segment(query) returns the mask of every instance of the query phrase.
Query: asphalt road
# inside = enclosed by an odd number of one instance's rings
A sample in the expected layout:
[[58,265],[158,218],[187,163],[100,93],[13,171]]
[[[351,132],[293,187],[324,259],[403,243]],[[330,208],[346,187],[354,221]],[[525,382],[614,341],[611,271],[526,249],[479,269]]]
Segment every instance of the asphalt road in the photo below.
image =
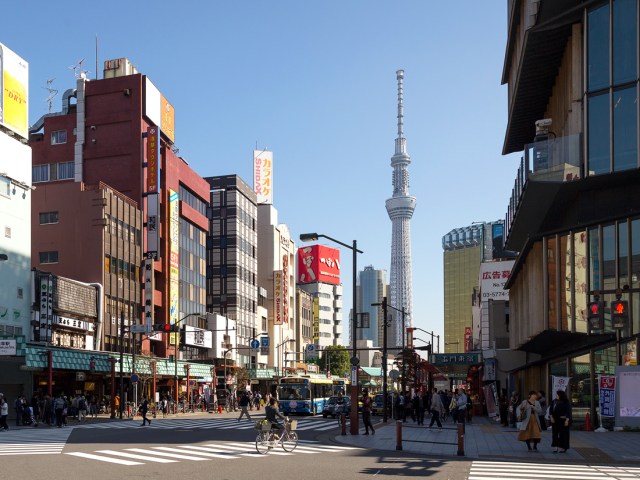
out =
[[337,443],[332,439],[339,433],[335,420],[318,417],[300,419],[300,446],[289,454],[278,448],[265,455],[258,454],[255,449],[256,432],[252,428],[253,423],[245,420],[239,423],[228,415],[224,417],[153,419],[151,427],[142,427],[139,420],[59,429],[40,428],[0,434],[0,470],[5,478],[24,478],[44,480],[86,478],[93,480],[164,478],[170,479],[191,478],[211,478],[216,480],[245,478],[308,479],[368,479],[386,476],[403,477],[420,477],[438,480],[451,479],[460,480],[468,478],[470,461],[451,459],[440,460],[420,458],[416,455],[351,447]]

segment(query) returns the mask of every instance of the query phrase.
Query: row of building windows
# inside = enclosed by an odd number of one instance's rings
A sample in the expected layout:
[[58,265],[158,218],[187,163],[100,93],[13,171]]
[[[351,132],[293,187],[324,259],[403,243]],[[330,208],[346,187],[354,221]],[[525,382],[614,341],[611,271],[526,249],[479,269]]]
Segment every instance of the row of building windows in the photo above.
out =
[[105,273],[110,273],[128,279],[136,281],[140,281],[140,275],[139,266],[106,254],[105,257]]
[[624,334],[633,334],[640,333],[640,219],[620,221],[570,233],[546,238],[547,294],[549,329],[587,333],[587,303],[593,299],[596,294],[605,302],[605,330],[612,331],[609,304],[614,300],[618,290],[622,291],[622,299],[630,301],[631,318],[629,328]]
[[34,183],[59,180],[74,179],[74,162],[60,162],[62,163],[57,163],[38,165],[34,165],[32,168],[32,182]]
[[604,174],[638,167],[638,26],[637,22],[638,0],[610,0],[609,2],[588,11],[586,35],[587,47],[587,121],[588,135],[587,146],[588,170],[590,174]]
[[179,190],[179,196],[182,201],[200,213],[201,215],[206,216],[207,210],[207,204],[195,195],[189,190],[180,183]]
[[107,214],[105,214],[106,224],[106,233],[113,235],[124,240],[129,243],[135,243],[135,245],[140,245],[141,235],[140,229],[136,228],[121,220]]

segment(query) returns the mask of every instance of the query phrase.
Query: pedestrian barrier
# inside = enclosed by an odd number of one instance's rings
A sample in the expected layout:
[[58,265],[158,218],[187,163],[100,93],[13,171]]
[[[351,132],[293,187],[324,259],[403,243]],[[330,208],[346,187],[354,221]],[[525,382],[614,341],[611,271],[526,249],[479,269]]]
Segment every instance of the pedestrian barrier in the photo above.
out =
[[[403,429],[403,422],[399,420],[396,423],[396,450],[403,450],[403,441],[406,442],[432,444],[453,445],[457,445],[457,456],[464,456],[464,447],[465,427],[465,423],[458,423],[456,427],[453,428],[445,427],[440,430],[452,430],[457,431],[457,442],[447,442],[431,440],[403,440],[402,431]],[[418,426],[406,426],[404,428],[421,428]],[[426,429],[422,428],[423,432]]]

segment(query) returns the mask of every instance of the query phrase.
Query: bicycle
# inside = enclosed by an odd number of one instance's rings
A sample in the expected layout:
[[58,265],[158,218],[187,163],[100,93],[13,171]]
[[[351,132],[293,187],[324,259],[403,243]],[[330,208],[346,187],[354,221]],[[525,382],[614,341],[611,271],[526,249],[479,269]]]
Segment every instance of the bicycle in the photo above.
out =
[[259,431],[256,440],[256,449],[259,454],[267,454],[271,449],[280,445],[285,452],[291,452],[298,446],[298,437],[295,431],[297,427],[297,421],[287,419],[284,424],[285,427],[280,436],[273,430],[271,422],[264,420],[257,421],[254,428]]

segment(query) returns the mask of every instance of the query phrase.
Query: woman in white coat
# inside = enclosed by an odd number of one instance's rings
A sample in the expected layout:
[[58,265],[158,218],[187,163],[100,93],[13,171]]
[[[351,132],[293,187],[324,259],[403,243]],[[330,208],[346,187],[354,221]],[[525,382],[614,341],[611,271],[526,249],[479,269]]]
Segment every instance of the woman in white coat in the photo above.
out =
[[[539,421],[539,415],[542,415],[543,411],[537,399],[537,391],[530,391],[527,399],[522,402],[517,408],[517,414],[520,425],[518,437],[518,441],[524,441],[527,445],[529,451],[538,451],[537,446],[541,439],[541,427]],[[533,448],[530,444],[533,443]]]

